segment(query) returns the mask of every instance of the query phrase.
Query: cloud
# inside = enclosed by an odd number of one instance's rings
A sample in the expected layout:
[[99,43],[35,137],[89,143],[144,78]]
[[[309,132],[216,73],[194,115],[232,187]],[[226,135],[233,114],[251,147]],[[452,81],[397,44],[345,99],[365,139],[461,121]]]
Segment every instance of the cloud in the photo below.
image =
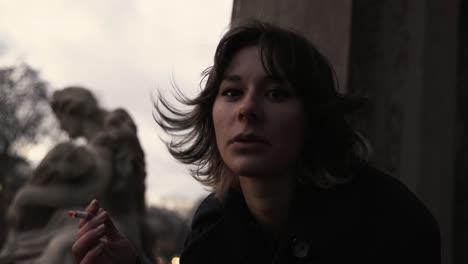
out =
[[0,40],[0,57],[6,53],[7,51],[7,46],[5,42],[1,42]]
[[[207,0],[194,1],[174,0],[170,1],[138,0],[131,1],[121,0],[82,1],[64,0],[31,1],[25,0],[0,0],[0,35],[8,39],[8,49],[0,59],[0,66],[13,63],[19,59],[27,62],[41,71],[42,77],[50,83],[54,89],[76,84],[85,86],[93,90],[104,107],[111,109],[122,107],[128,110],[137,122],[141,142],[146,153],[147,169],[147,197],[150,202],[158,200],[158,197],[177,193],[191,197],[204,194],[203,188],[188,175],[186,168],[174,161],[158,138],[156,126],[151,115],[152,107],[150,95],[157,90],[169,95],[171,88],[170,79],[173,74],[182,91],[191,96],[197,93],[201,70],[210,66],[216,45],[221,35],[227,28],[231,13],[232,1]],[[36,159],[45,151],[42,145],[41,151],[32,156]]]

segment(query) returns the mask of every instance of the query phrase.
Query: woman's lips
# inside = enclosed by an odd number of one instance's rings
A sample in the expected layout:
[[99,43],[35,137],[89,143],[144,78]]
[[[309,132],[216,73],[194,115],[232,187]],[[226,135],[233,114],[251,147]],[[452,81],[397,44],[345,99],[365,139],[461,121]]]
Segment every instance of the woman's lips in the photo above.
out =
[[235,136],[228,142],[231,144],[237,143],[240,144],[268,144],[268,141],[261,137],[257,135],[253,134],[239,134]]
[[253,150],[261,148],[265,147],[264,146],[269,144],[269,142],[263,138],[253,134],[239,134],[231,139],[229,142],[235,149],[246,150]]

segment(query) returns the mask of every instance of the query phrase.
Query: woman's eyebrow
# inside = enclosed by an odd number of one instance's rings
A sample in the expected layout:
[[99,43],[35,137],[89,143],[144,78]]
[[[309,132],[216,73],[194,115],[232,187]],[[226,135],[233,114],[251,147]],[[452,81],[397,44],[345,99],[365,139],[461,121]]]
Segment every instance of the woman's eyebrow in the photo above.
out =
[[[224,77],[223,75],[222,81],[226,81],[235,82],[241,81],[241,77],[238,75],[225,75]],[[262,78],[262,82],[280,82],[279,80],[269,75],[267,75]]]
[[237,75],[225,75],[224,77],[223,75],[222,81],[226,81],[237,82],[241,80],[241,77]]

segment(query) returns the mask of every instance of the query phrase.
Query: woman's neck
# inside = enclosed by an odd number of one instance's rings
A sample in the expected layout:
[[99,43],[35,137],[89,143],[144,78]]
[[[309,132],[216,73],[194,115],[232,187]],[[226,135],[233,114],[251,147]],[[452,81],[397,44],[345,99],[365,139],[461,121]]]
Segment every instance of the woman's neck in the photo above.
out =
[[101,132],[105,129],[104,126],[104,120],[106,114],[108,114],[104,111],[98,111],[93,118],[89,118],[85,120],[83,120],[84,126],[83,133],[88,142],[95,138],[97,134]]
[[272,178],[264,177],[250,177],[242,176],[239,177],[241,189],[248,207],[250,211],[259,223],[275,235],[279,235],[283,232],[288,220],[288,215],[294,187],[294,182],[291,177],[276,177]]

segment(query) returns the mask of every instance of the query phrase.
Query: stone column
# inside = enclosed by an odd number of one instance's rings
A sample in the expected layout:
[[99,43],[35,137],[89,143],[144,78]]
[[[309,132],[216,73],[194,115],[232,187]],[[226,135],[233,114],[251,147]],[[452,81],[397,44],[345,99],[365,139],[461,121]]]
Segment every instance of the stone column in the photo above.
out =
[[432,0],[427,2],[426,12],[423,66],[424,64],[423,91],[421,99],[421,128],[420,133],[421,155],[421,171],[418,177],[419,182],[417,192],[421,194],[422,199],[428,203],[438,219],[441,227],[442,239],[444,243],[442,249],[444,254],[442,259],[452,264],[451,254],[453,234],[455,233],[453,227],[453,199],[454,165],[457,150],[456,141],[457,87],[457,64],[458,24],[459,0],[442,1]]
[[452,263],[452,247],[453,227],[452,223],[454,164],[456,149],[454,138],[456,134],[456,96],[458,1],[416,0],[361,0],[354,1],[352,37],[348,88],[350,92],[368,96],[372,102],[373,108],[361,117],[361,126],[374,147],[373,163],[396,176],[418,195],[435,216],[441,226],[443,263]]
[[232,20],[250,18],[254,18],[273,23],[289,28],[301,33],[310,39],[318,48],[328,58],[335,69],[342,92],[346,85],[351,23],[351,0],[316,1],[302,0],[287,1],[283,0],[234,0],[232,16]]
[[460,18],[458,56],[459,61],[458,76],[457,102],[458,121],[459,119],[457,130],[459,134],[457,137],[457,155],[455,167],[456,174],[454,188],[454,250],[454,263],[468,263],[468,255],[467,251],[468,247],[468,88],[468,1],[460,1]]

